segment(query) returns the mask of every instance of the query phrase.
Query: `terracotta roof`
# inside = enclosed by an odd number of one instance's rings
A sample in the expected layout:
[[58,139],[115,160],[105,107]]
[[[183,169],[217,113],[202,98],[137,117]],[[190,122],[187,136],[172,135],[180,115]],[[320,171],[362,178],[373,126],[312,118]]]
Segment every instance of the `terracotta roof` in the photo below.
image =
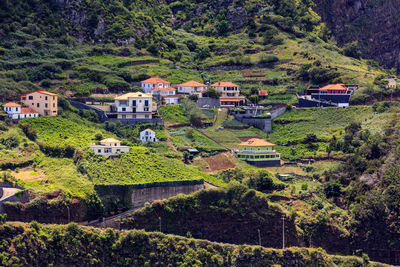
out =
[[166,84],[170,84],[170,82],[169,82],[157,77],[153,77],[148,79],[147,79],[143,81],[140,82],[142,83],[160,84],[158,83]]
[[238,98],[220,98],[220,102],[237,102],[242,101]]
[[262,139],[256,138],[252,138],[238,145],[241,146],[247,146],[258,147],[271,146],[275,146],[275,144],[273,144]]
[[156,132],[151,129],[149,129],[151,128],[145,129],[153,133],[154,133]]
[[347,90],[347,87],[343,84],[330,84],[328,85],[327,85],[319,89],[320,90]]
[[128,98],[152,98],[152,96],[151,94],[147,94],[139,92],[131,92],[133,93],[129,93],[121,95],[115,98],[117,100],[128,100]]
[[206,85],[192,80],[193,81],[189,81],[185,83],[179,84],[178,85],[178,86],[185,87],[206,87]]
[[21,113],[24,114],[33,114],[37,113],[38,115],[38,112],[31,108],[27,107],[25,108],[24,106],[21,110]]
[[240,86],[229,81],[220,81],[222,82],[217,82],[211,85],[211,86],[216,87],[222,86],[223,87],[238,87]]
[[152,91],[174,91],[177,89],[170,87],[168,88],[153,88]]
[[34,92],[39,93],[51,96],[58,96],[58,94],[53,93],[43,90],[38,90],[24,94],[24,96],[29,94],[36,93]]
[[99,142],[104,143],[115,143],[118,142],[118,143],[122,142],[114,138],[107,138],[102,140]]
[[259,96],[268,96],[268,91],[266,90],[262,90],[258,91]]
[[21,105],[14,102],[9,102],[5,104],[4,103],[3,107],[21,107]]

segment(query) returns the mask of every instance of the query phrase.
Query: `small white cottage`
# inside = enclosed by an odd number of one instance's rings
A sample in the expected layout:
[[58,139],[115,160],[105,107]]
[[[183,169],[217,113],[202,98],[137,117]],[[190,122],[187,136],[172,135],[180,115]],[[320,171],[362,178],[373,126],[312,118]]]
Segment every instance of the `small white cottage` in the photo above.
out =
[[113,138],[107,138],[100,141],[100,144],[93,144],[95,143],[90,144],[90,149],[97,155],[107,156],[120,154],[121,153],[129,153],[129,146],[125,146],[121,145],[121,141],[118,140]]
[[17,120],[27,118],[36,117],[40,116],[38,115],[40,114],[31,108],[27,107],[23,107],[19,104],[12,102],[10,102],[3,105],[4,111],[8,114],[9,118],[14,119],[12,120]]
[[140,134],[140,140],[143,142],[157,142],[160,140],[156,139],[156,134],[153,130],[149,129],[144,129]]

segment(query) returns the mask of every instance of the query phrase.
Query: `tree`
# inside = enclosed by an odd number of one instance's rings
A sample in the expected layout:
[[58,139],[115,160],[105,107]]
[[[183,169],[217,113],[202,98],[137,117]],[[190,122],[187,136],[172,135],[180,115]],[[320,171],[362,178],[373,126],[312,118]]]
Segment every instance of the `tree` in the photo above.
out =
[[324,186],[324,192],[325,194],[328,198],[333,197],[337,197],[341,195],[342,191],[340,184],[335,181],[329,181],[331,182],[327,182]]
[[225,20],[223,20],[218,24],[217,29],[219,36],[227,36],[229,31],[229,23]]
[[191,95],[190,94],[188,98],[192,101],[195,102],[197,102],[198,98],[198,95],[194,94]]
[[220,97],[220,93],[215,89],[211,87],[209,87],[206,92],[203,96],[206,97],[215,98],[213,99],[218,99]]
[[347,56],[352,57],[358,59],[361,57],[361,51],[359,45],[357,41],[355,41],[344,45],[343,50],[344,55]]

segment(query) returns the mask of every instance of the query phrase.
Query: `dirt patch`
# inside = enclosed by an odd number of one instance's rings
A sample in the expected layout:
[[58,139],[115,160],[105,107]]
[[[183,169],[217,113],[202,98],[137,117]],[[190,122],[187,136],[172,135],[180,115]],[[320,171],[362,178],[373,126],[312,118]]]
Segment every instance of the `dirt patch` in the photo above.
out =
[[211,172],[221,171],[224,170],[232,168],[234,168],[237,166],[232,162],[233,161],[229,158],[233,156],[232,155],[228,153],[222,153],[211,157],[205,158],[203,158],[208,164],[210,168]]
[[24,168],[22,169],[21,169],[17,172],[13,171],[12,174],[12,175],[18,179],[22,180],[26,182],[38,180],[45,180],[47,179],[43,171],[39,170],[36,170],[36,171],[31,168]]

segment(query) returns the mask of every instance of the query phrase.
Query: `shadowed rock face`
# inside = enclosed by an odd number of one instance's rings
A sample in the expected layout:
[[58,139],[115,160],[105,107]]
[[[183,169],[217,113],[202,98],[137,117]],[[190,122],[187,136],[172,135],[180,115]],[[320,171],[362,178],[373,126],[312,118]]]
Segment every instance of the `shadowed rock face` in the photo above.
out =
[[400,69],[400,14],[398,11],[400,4],[400,0],[313,0],[316,4],[315,10],[320,14],[338,40],[339,45],[354,41],[358,41],[361,45],[364,57],[374,59],[387,68],[395,68]]

